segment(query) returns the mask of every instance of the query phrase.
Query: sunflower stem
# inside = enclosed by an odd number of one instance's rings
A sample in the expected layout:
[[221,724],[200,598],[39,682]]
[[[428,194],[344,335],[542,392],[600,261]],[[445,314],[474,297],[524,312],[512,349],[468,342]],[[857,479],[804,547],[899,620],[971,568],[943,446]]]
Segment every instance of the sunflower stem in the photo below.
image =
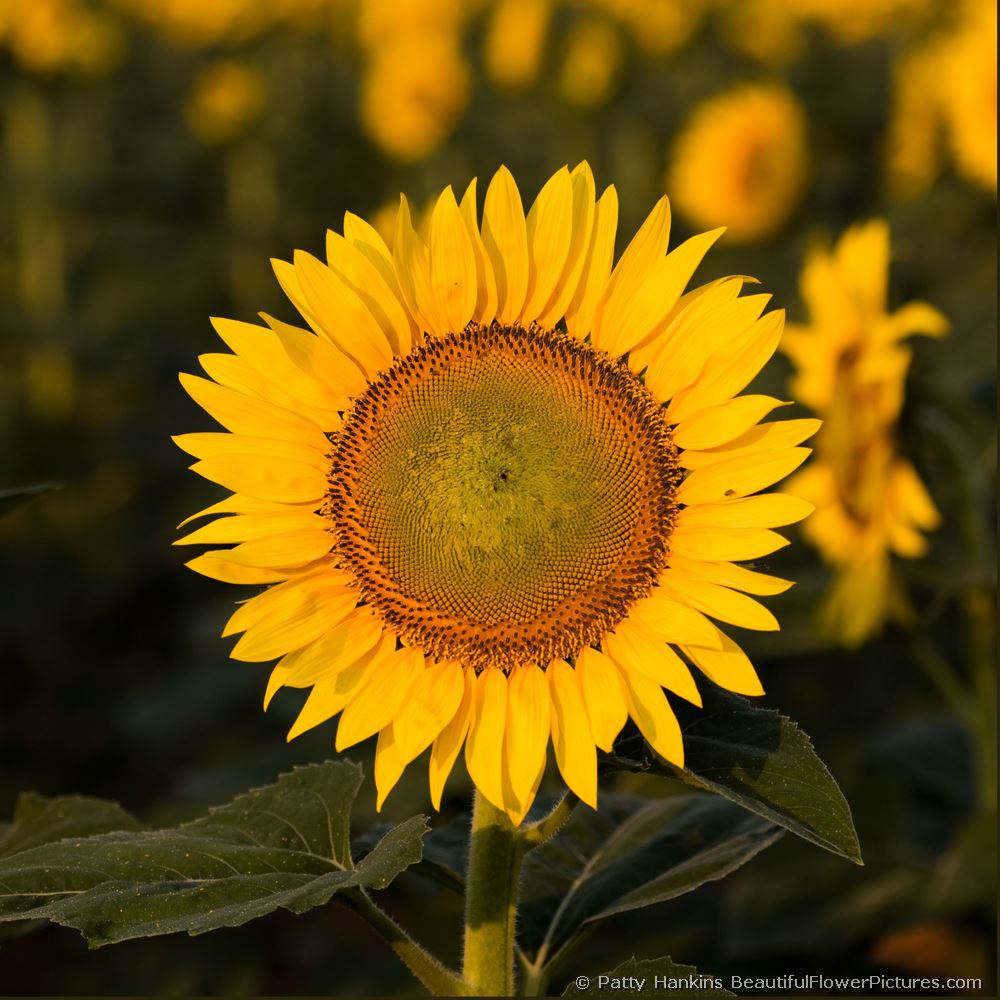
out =
[[519,872],[525,851],[525,842],[506,815],[490,803],[476,790],[474,801],[467,885],[463,977],[473,996],[512,996],[514,992],[514,939]]
[[433,996],[467,996],[470,990],[460,976],[448,968],[413,939],[407,932],[379,907],[375,904],[363,889],[341,893],[341,900],[363,917],[383,936],[392,949],[412,973]]

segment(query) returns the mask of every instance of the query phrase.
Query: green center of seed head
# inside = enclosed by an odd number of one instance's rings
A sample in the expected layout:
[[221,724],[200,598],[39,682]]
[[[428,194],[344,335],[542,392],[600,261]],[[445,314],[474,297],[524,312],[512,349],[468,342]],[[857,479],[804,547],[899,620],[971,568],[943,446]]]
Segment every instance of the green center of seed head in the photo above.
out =
[[[658,422],[657,411],[632,378],[563,336],[526,331],[473,329],[423,348],[402,363],[347,420],[334,459],[330,499],[333,520],[345,505],[354,514],[348,531],[338,531],[340,546],[370,585],[367,595],[401,632],[428,646],[422,628],[441,628],[450,635],[435,651],[459,656],[454,640],[463,624],[480,630],[480,639],[528,649],[543,631],[549,638],[538,646],[539,654],[568,655],[554,635],[547,622],[566,612],[562,630],[578,636],[590,617],[608,623],[609,608],[644,590],[663,555],[675,455]],[[415,635],[404,630],[413,616],[422,621]]]

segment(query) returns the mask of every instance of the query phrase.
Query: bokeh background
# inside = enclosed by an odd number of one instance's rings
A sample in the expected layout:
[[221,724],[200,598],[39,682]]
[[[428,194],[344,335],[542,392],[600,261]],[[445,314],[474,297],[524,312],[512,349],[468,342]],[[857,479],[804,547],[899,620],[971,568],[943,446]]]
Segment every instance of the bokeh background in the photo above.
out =
[[[0,817],[9,817],[18,791],[112,797],[151,822],[176,822],[297,764],[332,756],[332,724],[285,745],[302,693],[285,690],[266,716],[259,710],[267,669],[230,661],[219,633],[238,592],[184,570],[174,525],[217,497],[168,438],[210,426],[178,386],[177,371],[196,371],[196,355],[220,349],[207,317],[294,316],[270,271],[269,258],[322,249],[325,231],[353,210],[390,233],[400,190],[421,206],[439,189],[510,166],[528,203],[554,169],[588,159],[601,187],[615,183],[622,203],[618,250],[665,190],[674,203],[674,243],[702,228],[731,225],[697,275],[754,274],[794,321],[807,319],[796,283],[806,252],[859,220],[888,218],[893,238],[890,306],[924,298],[948,316],[948,337],[916,339],[896,445],[916,466],[943,517],[923,558],[896,562],[915,614],[852,649],[820,631],[814,616],[830,572],[801,538],[764,567],[801,582],[773,603],[784,631],[744,637],[774,705],[808,731],[852,804],[867,865],[857,869],[789,836],[728,879],[658,908],[610,922],[555,982],[663,953],[717,975],[890,973],[980,977],[995,991],[995,687],[996,5],[968,0],[158,0],[0,0],[0,488],[57,484],[0,519],[4,589],[0,610]],[[50,927],[0,947],[0,992],[11,994],[420,994],[369,928],[335,906],[297,917],[283,914],[201,938],[173,936],[89,952],[74,932]],[[444,888],[404,875],[388,896],[393,912],[449,958],[456,958],[461,903]],[[388,801],[383,818],[401,819],[428,808],[417,766]],[[777,357],[760,387],[786,398],[790,365]],[[441,821],[467,807],[468,781],[456,771]],[[361,825],[375,814],[370,782],[358,808]]]

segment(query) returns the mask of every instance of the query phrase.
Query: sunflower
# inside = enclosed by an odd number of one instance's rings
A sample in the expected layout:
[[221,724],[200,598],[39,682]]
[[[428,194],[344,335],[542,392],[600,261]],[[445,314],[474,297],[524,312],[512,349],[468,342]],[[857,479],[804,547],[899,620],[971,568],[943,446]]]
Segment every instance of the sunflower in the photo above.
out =
[[727,240],[745,244],[768,237],[783,226],[797,206],[804,191],[809,169],[805,111],[796,97],[786,86],[775,84],[747,84],[708,99],[696,107],[687,125],[674,143],[667,179],[667,189],[674,191],[678,208],[700,226],[727,226]]
[[328,232],[326,263],[302,251],[274,265],[279,282],[311,331],[264,315],[265,326],[220,319],[213,324],[231,352],[201,356],[208,379],[182,374],[183,386],[226,430],[175,438],[197,460],[192,469],[233,493],[195,516],[220,515],[179,542],[236,544],[201,554],[187,565],[222,582],[267,586],[240,606],[222,634],[242,634],[231,655],[240,661],[277,661],[267,686],[265,707],[281,687],[311,688],[289,739],[340,714],[335,746],[340,751],[377,734],[375,774],[379,807],[408,764],[429,747],[430,795],[435,808],[460,751],[481,794],[518,824],[529,810],[545,768],[549,741],[564,781],[585,803],[597,804],[597,748],[608,750],[630,716],[657,754],[679,765],[685,760],[681,733],[665,692],[700,705],[692,667],[729,690],[757,696],[763,690],[748,657],[715,622],[752,629],[777,630],[775,617],[750,595],[780,594],[790,583],[740,566],[788,544],[772,529],[808,515],[810,504],[782,494],[755,495],[795,470],[809,452],[799,444],[819,426],[815,419],[760,422],[780,401],[740,392],[778,348],[784,314],[764,311],[768,295],[741,295],[746,278],[726,278],[683,292],[719,230],[695,236],[666,254],[671,215],[666,197],[657,204],[612,270],[618,198],[610,186],[598,200],[589,166],[555,172],[526,215],[514,179],[504,167],[491,178],[480,223],[475,180],[458,202],[450,186],[439,195],[421,238],[402,197],[391,249],[363,219],[347,213],[342,233]]
[[940,516],[913,466],[898,454],[892,437],[902,405],[911,350],[900,342],[910,334],[944,335],[948,325],[943,316],[927,303],[914,300],[891,314],[886,311],[890,241],[888,225],[880,219],[847,230],[831,252],[817,248],[807,259],[799,284],[810,315],[810,326],[789,325],[781,347],[798,369],[790,387],[793,396],[823,417],[823,429],[817,437],[815,459],[793,479],[788,488],[813,503],[817,510],[803,531],[837,575],[820,613],[827,630],[848,646],[856,646],[874,634],[888,618],[905,606],[892,574],[891,555],[916,558],[926,550],[925,532],[936,527]]

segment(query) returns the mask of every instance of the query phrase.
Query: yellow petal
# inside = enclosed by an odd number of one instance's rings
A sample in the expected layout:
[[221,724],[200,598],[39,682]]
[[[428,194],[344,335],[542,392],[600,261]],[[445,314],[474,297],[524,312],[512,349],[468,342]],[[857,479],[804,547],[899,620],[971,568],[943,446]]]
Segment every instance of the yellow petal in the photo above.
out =
[[292,512],[254,515],[238,515],[219,518],[177,540],[173,544],[206,544],[237,543],[296,530],[328,530],[329,524],[325,519],[310,512],[298,513]]
[[474,316],[479,323],[489,325],[496,316],[497,304],[497,287],[492,265],[485,248],[477,221],[476,180],[472,179],[459,206],[472,245],[476,267],[477,297]]
[[433,742],[429,766],[430,798],[435,809],[439,809],[444,786],[466,738],[472,716],[475,688],[475,673],[470,667],[464,670],[464,688],[461,702],[452,719]]
[[318,504],[326,493],[327,477],[312,464],[307,464],[289,457],[278,457],[242,453],[213,456],[195,463],[190,468],[198,474],[235,492],[267,500],[295,503],[314,501]]
[[[739,590],[759,596],[773,596],[787,591],[793,584],[792,582],[737,566],[727,562],[702,562],[683,558],[672,554],[670,558],[670,569],[675,573],[682,573],[687,576]],[[708,645],[700,642],[696,645]]]
[[347,211],[344,217],[344,236],[347,241],[366,257],[375,269],[400,305],[405,315],[406,330],[405,334],[396,326],[396,334],[399,340],[397,352],[400,356],[410,353],[411,349],[419,344],[419,330],[400,286],[395,270],[392,255],[381,236],[367,221]]
[[578,285],[565,311],[566,326],[570,335],[583,341],[591,331],[597,304],[604,292],[609,278],[613,257],[618,218],[618,199],[616,190],[613,186],[606,189],[597,203],[590,244],[585,253],[584,263]]
[[513,178],[506,166],[501,166],[492,179],[486,193],[482,226],[482,239],[496,278],[498,299],[497,318],[501,323],[511,324],[520,317],[527,291],[529,276],[529,260],[526,222],[521,199]]
[[573,668],[563,660],[557,659],[550,662],[545,673],[549,682],[552,710],[551,717],[552,739],[557,765],[567,786],[584,802],[597,809],[597,765],[595,744],[579,683]]
[[662,588],[656,587],[649,596],[635,603],[629,611],[629,618],[636,617],[647,630],[661,642],[678,643],[691,643],[699,645],[711,646],[717,642],[718,629],[698,611],[667,596]]
[[915,334],[922,334],[932,336],[943,336],[949,331],[950,325],[946,317],[937,309],[928,303],[921,301],[910,301],[895,311],[883,320],[881,334],[888,340],[897,339]]
[[264,662],[301,648],[316,640],[332,626],[351,612],[356,605],[357,593],[336,588],[320,592],[304,592],[294,613],[289,613],[279,622],[264,621],[249,628],[230,653],[231,658],[245,662]]
[[529,323],[536,320],[555,291],[564,271],[572,237],[573,207],[573,187],[568,168],[562,167],[543,186],[527,215],[526,228],[530,262],[527,292],[521,315],[522,322]]
[[775,527],[794,523],[808,516],[815,509],[813,504],[796,496],[778,493],[768,493],[720,503],[704,504],[686,508],[678,513],[675,524],[686,529],[724,527],[736,528],[753,527]]
[[[273,501],[264,501],[231,493],[222,500],[189,516],[177,525],[178,529],[182,528],[192,521],[208,515],[227,513],[254,514],[273,514],[295,512],[311,512],[314,508],[304,505],[289,505]],[[189,435],[180,435],[173,438],[174,442],[186,450],[180,439],[187,438]],[[219,433],[219,437],[233,437],[234,435]],[[194,436],[203,437],[199,434]]]
[[676,427],[673,432],[674,442],[680,449],[702,449],[718,447],[740,436],[775,409],[789,404],[765,395],[748,395],[737,397],[726,402],[697,411]]
[[936,529],[940,523],[940,515],[929,494],[912,465],[905,461],[899,460],[894,463],[892,471],[892,489],[896,505],[916,526],[926,530]]
[[616,625],[615,631],[604,635],[601,641],[602,649],[622,671],[638,671],[697,706],[701,706],[702,700],[690,671],[673,649],[646,631],[639,620],[626,619]]
[[610,752],[616,739],[627,719],[628,714],[626,689],[619,673],[609,658],[594,648],[586,646],[577,654],[575,667],[595,744],[604,751]]
[[338,725],[335,748],[339,752],[371,736],[390,723],[402,706],[423,668],[424,655],[418,648],[406,647],[378,661],[374,668],[370,669],[363,684],[344,709]]
[[[286,348],[284,339],[275,329],[213,316],[211,322],[219,335],[235,354],[239,355],[261,375],[280,386],[291,399],[300,400],[319,412],[335,412],[343,409],[343,394],[337,391],[313,369],[303,366],[294,359]],[[284,324],[292,332],[288,338],[295,344],[302,341],[320,343],[335,351],[327,342],[306,331]],[[360,370],[350,364],[359,379],[363,378]]]
[[595,329],[595,338],[601,338],[612,357],[621,355],[655,338],[665,330],[674,309],[694,271],[708,250],[724,230],[718,229],[692,237],[665,257],[653,262],[644,280],[614,304],[610,302],[601,317],[601,330]]
[[[313,445],[270,437],[261,437],[223,432],[196,432],[173,436],[172,440],[184,451],[200,459],[232,454],[259,455],[276,458],[284,458],[310,465],[324,473],[330,468],[325,453]],[[265,501],[273,504],[277,501]]]
[[366,604],[356,608],[314,642],[283,657],[280,663],[284,676],[282,683],[295,687],[305,687],[326,681],[375,649],[384,637],[385,631],[381,621]]
[[429,746],[454,716],[461,702],[464,690],[464,673],[457,660],[449,660],[428,665],[418,677],[408,696],[407,700],[394,721],[394,730],[403,762],[408,763]]
[[550,727],[550,701],[548,688],[543,671],[535,664],[515,668],[508,681],[508,699],[504,754],[515,813],[524,814],[545,768]]
[[327,439],[318,425],[278,405],[248,396],[200,377],[181,373],[179,377],[181,384],[194,400],[225,428],[233,433],[266,438],[273,438],[309,444],[321,450],[328,447]]
[[393,262],[397,278],[405,300],[420,330],[440,335],[448,333],[448,323],[438,310],[432,292],[429,255],[423,241],[413,228],[409,206],[405,197],[401,196],[395,236],[393,243]]
[[476,679],[475,683],[472,715],[465,747],[465,760],[470,777],[486,799],[499,809],[504,809],[502,782],[502,756],[507,710],[507,680],[501,669],[485,669]]
[[283,322],[263,312],[262,317],[278,338],[289,359],[298,369],[307,373],[324,385],[329,396],[329,405],[339,411],[347,409],[351,400],[364,392],[368,383],[366,376],[357,364],[325,338]]
[[376,647],[354,661],[335,675],[314,686],[287,736],[289,741],[312,728],[325,722],[344,709],[368,678],[369,673],[378,670],[383,660],[393,655],[396,641],[395,636],[387,635]]
[[326,240],[327,264],[340,280],[351,289],[369,311],[384,334],[393,355],[397,355],[409,348],[411,337],[411,321],[395,282],[389,283],[370,257],[345,237],[329,229]]
[[437,309],[451,332],[462,331],[473,316],[477,300],[477,269],[472,243],[458,207],[452,188],[448,186],[439,197],[431,216],[429,250],[431,285]]
[[[698,529],[679,524],[675,528],[670,539],[671,552],[678,555],[701,560],[743,561],[755,559],[768,555],[789,544],[788,540],[775,532],[765,528],[708,526]],[[687,508],[697,510],[702,508]]]
[[387,337],[371,312],[355,291],[331,269],[312,255],[302,251],[296,251],[293,258],[295,270],[308,305],[324,333],[336,347],[354,360],[370,380],[391,364],[393,353]]
[[770,611],[756,601],[742,593],[715,584],[674,573],[669,569],[661,576],[661,586],[677,595],[679,600],[685,601],[712,618],[748,629],[763,631],[776,631],[781,627]]
[[345,592],[344,582],[348,579],[347,574],[329,574],[325,571],[295,578],[272,587],[242,603],[226,624],[221,636],[226,637],[243,632],[261,623],[278,624],[300,615],[314,607],[318,597],[324,594],[338,591]]
[[763,457],[764,453],[791,448],[815,434],[822,422],[813,418],[802,418],[759,424],[726,445],[716,449],[682,451],[678,457],[682,468],[697,470],[724,461],[733,461],[739,458],[752,460],[754,456]]
[[722,649],[709,649],[685,645],[680,648],[713,682],[727,690],[743,695],[754,696],[763,694],[764,690],[753,666],[745,654],[736,643],[720,631]]
[[265,584],[280,581],[288,578],[290,571],[273,568],[263,568],[246,566],[233,562],[227,558],[230,550],[217,550],[211,552],[207,552],[185,563],[186,567],[204,576],[227,583],[236,584]]
[[664,195],[657,203],[620,258],[611,275],[596,308],[592,333],[592,341],[598,348],[609,349],[616,343],[620,332],[615,325],[624,308],[647,279],[655,264],[663,258],[668,244],[670,225],[670,209],[668,199]]
[[404,772],[406,764],[395,737],[395,725],[391,723],[380,731],[376,745],[374,765],[374,775],[377,792],[376,811],[380,811],[388,795]]
[[[666,318],[663,331],[630,351],[629,364],[636,375],[651,364],[654,357],[668,348],[676,353],[693,335],[693,331],[703,329],[703,325],[709,318],[713,321],[726,310],[720,308],[736,300],[747,278],[730,276],[691,289],[679,298]],[[690,383],[700,371],[714,338],[709,336],[707,328],[702,335],[695,338],[699,348],[683,366],[678,365],[674,357],[670,356],[666,365],[667,372],[682,366],[683,370],[668,395],[661,395],[657,389],[657,397],[664,401],[677,389]],[[716,328],[723,323],[715,323]],[[688,352],[693,350],[688,344]]]
[[590,248],[595,216],[595,186],[592,173],[587,162],[582,162],[571,172],[572,202],[571,236],[564,269],[554,288],[548,301],[538,314],[537,321],[543,328],[552,329],[564,316],[579,287]]
[[745,388],[773,355],[781,339],[784,322],[784,310],[777,310],[765,315],[751,327],[745,343],[728,345],[706,362],[702,376],[674,396],[667,410],[667,420],[680,424],[699,410],[725,402]]
[[684,749],[681,731],[675,715],[660,686],[644,674],[637,671],[622,671],[621,675],[626,687],[629,710],[629,714],[635,722],[646,741],[658,755],[679,767],[684,766]]
[[796,447],[754,452],[725,459],[695,470],[681,483],[676,496],[677,502],[689,505],[717,502],[752,494],[781,480],[797,468],[810,455],[811,449]]

